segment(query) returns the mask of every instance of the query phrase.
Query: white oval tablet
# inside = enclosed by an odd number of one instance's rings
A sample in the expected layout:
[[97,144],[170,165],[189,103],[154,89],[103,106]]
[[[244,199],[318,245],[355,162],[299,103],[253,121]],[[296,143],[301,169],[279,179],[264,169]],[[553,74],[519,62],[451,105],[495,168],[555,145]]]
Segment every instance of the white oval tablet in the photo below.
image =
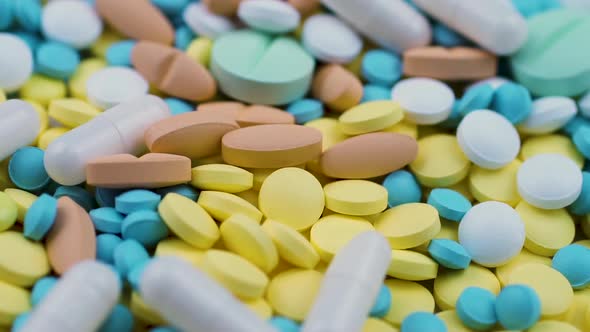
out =
[[489,201],[476,205],[467,212],[459,224],[458,235],[460,244],[464,247],[471,256],[473,261],[481,265],[488,267],[493,267],[502,265],[520,253],[525,241],[525,227],[518,213],[510,206],[504,203],[493,201]]
[[215,39],[223,34],[235,29],[235,25],[229,18],[211,13],[207,9],[203,3],[192,3],[186,7],[183,13],[183,21],[198,35],[207,37],[211,39]]
[[305,20],[302,33],[302,42],[306,50],[312,54],[317,59],[329,63],[336,63],[341,64],[348,63],[355,59],[360,53],[363,46],[363,42],[360,36],[349,26],[335,16],[327,14],[318,14],[312,16]]
[[576,104],[572,98],[557,96],[538,98],[533,103],[533,110],[525,120],[518,127],[522,133],[531,134],[548,134],[561,128],[566,124],[576,115],[577,111]]
[[478,81],[468,86],[464,91],[466,91],[474,87],[484,84],[488,84],[495,90],[499,88],[502,85],[507,82],[509,82],[509,80],[502,77],[500,77],[496,76]]
[[147,94],[149,86],[146,80],[136,71],[130,68],[124,67],[107,67],[92,74],[88,79],[86,83],[87,95],[90,102],[97,107],[104,109],[110,108],[122,102],[129,101]]
[[393,87],[391,95],[392,99],[400,104],[405,111],[406,118],[417,124],[426,125],[430,125],[439,123],[447,119],[450,114],[455,101],[455,97],[453,92],[448,85],[440,81],[428,78],[409,78],[399,82]]
[[491,169],[498,169],[512,162],[517,156],[520,149],[520,138],[514,126],[505,118],[501,115],[492,111],[486,110],[477,110],[470,113],[463,118],[457,129],[457,136],[458,142],[462,150],[469,160],[482,168]]
[[300,14],[293,6],[286,2],[275,0],[247,0],[240,3],[238,10],[238,17],[251,28],[270,33],[286,33],[296,29],[300,21]]
[[32,73],[33,69],[33,59],[31,50],[25,42],[18,37],[10,33],[0,33],[0,63],[0,88],[9,93],[17,90],[28,80]]
[[48,3],[43,9],[41,25],[43,33],[47,38],[68,44],[75,48],[82,49],[88,47],[96,41],[102,32],[103,26],[102,22],[92,7],[86,1],[72,0],[61,0]]
[[590,91],[587,91],[578,101],[578,106],[582,115],[587,118],[590,118]]
[[528,203],[539,208],[546,209],[559,209],[568,206],[576,200],[581,192],[583,179],[581,170],[573,161],[566,157],[559,154],[541,154],[530,158],[523,162],[517,174],[517,185],[520,196]]

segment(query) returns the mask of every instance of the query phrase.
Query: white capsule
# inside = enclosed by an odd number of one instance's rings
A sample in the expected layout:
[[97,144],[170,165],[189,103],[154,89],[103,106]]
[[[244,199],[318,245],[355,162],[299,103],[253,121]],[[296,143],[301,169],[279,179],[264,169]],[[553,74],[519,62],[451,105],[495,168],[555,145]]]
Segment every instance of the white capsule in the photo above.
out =
[[34,309],[24,325],[19,332],[73,332],[96,331],[101,325],[118,301],[121,287],[118,276],[113,269],[104,264],[93,261],[85,261],[76,265],[62,276],[57,283],[38,305]]
[[147,95],[128,102],[122,103],[102,113],[88,122],[70,131],[56,139],[49,145],[45,152],[44,161],[45,168],[52,179],[63,185],[76,185],[85,181],[86,177],[85,171],[86,165],[89,161],[99,157],[125,153],[136,155],[146,149],[143,136],[146,129],[154,123],[171,115],[169,108],[163,100],[155,96]]
[[235,25],[229,18],[209,12],[204,4],[199,2],[190,4],[186,7],[183,13],[183,20],[191,29],[195,34],[206,37],[211,39],[215,39],[223,34],[235,29]]
[[[316,14],[306,19],[303,26],[302,37],[302,42],[306,50],[318,60],[329,63],[348,63],[355,59],[362,51],[363,41],[361,37],[348,25],[334,15],[324,14]],[[333,37],[338,35],[338,39]]]
[[528,30],[526,22],[520,13],[515,9],[510,0],[414,0],[415,4],[434,17],[453,29],[468,37],[483,47],[499,55],[505,55],[513,53],[519,49],[527,39]]
[[577,111],[576,104],[572,98],[557,96],[552,96],[548,97],[543,97],[538,99],[533,102],[533,108],[530,114],[518,127],[522,133],[531,134],[547,134],[555,131],[561,128],[571,120],[576,115]]
[[361,330],[381,288],[391,259],[391,249],[387,240],[380,233],[373,231],[369,231],[356,236],[336,254],[326,272],[315,301],[302,327],[302,332],[355,332]]
[[91,5],[84,1],[74,0],[61,0],[48,3],[43,7],[42,18],[42,31],[47,38],[62,42],[70,45],[75,48],[82,49],[88,47],[96,41],[102,32],[103,26],[102,21]]
[[183,260],[171,257],[161,257],[153,260],[146,268],[140,280],[140,290],[143,300],[157,311],[173,325],[185,332],[223,331],[242,332],[277,332],[273,328],[240,302],[229,292],[219,284],[202,272]]
[[40,119],[38,114],[30,104],[21,100],[15,99],[0,103],[0,161],[8,157],[20,148],[31,144],[35,139],[39,133],[40,127]]
[[394,51],[399,52],[415,47],[425,46],[429,44],[431,39],[431,30],[427,20],[412,7],[402,0],[321,0],[321,2],[339,16],[343,18],[350,24],[367,37],[383,47]]

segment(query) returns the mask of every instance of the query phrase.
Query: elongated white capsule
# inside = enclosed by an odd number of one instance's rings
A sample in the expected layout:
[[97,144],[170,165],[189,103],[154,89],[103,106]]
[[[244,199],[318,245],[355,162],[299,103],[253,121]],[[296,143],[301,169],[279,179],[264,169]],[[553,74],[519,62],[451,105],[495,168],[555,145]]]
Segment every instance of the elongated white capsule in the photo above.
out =
[[84,261],[74,266],[60,278],[58,282],[40,303],[34,309],[20,332],[89,332],[96,331],[111,312],[118,300],[121,287],[119,278],[113,269],[104,264],[93,261]]
[[389,243],[382,235],[375,231],[369,231],[358,235],[336,254],[326,272],[316,299],[302,327],[302,332],[354,332],[361,331],[383,283],[391,258],[391,249]]
[[39,116],[31,104],[21,100],[13,99],[0,103],[0,161],[8,157],[20,148],[32,144],[39,133],[40,127],[40,120]]
[[140,285],[140,292],[145,302],[156,310],[173,325],[185,332],[229,331],[236,332],[277,332],[271,326],[259,318],[249,309],[224,288],[205,274],[185,261],[171,257],[161,257],[153,260],[146,268],[141,278]]
[[146,129],[154,123],[164,118],[171,116],[170,110],[164,101],[158,97],[150,95],[146,95],[128,102],[122,103],[108,110],[94,118],[90,121],[68,132],[50,143],[45,153],[44,162],[45,168],[52,179],[63,185],[76,185],[85,181],[86,177],[85,170],[88,162],[98,157],[126,153],[135,155],[146,149],[143,136]]

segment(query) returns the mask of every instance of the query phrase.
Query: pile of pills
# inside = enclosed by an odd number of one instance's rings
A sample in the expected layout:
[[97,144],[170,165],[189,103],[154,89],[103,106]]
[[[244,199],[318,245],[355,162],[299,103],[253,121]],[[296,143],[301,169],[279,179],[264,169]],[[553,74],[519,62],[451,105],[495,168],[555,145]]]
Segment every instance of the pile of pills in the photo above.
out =
[[471,331],[590,332],[590,140],[590,49],[584,46],[590,33],[590,0],[0,0],[0,332],[467,332]]

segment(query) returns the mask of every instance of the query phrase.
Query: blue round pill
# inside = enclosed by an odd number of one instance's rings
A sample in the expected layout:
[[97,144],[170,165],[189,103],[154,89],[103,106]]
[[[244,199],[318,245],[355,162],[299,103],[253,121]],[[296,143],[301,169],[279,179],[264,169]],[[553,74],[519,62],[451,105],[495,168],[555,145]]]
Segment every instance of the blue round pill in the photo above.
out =
[[580,216],[590,213],[590,173],[586,171],[582,172],[583,178],[582,190],[580,194],[576,200],[567,208],[573,214]]
[[115,207],[118,212],[125,214],[129,214],[136,211],[145,210],[155,210],[160,202],[161,196],[151,191],[143,189],[134,189],[121,194],[115,198]]
[[32,240],[39,241],[43,239],[53,226],[57,213],[57,199],[47,194],[43,194],[37,198],[29,208],[26,213],[24,220],[24,230],[23,232],[25,237]]
[[127,276],[130,271],[136,266],[144,262],[148,261],[150,257],[148,253],[144,247],[137,241],[132,239],[122,241],[115,249],[114,252],[114,260],[115,266],[121,276]]
[[190,44],[195,37],[195,35],[191,29],[187,26],[185,25],[181,25],[183,26],[178,27],[175,32],[175,47],[183,51],[187,49]]
[[31,305],[35,306],[48,294],[57,282],[58,280],[57,278],[50,276],[44,277],[36,281],[32,289],[31,294]]
[[446,47],[454,47],[469,44],[468,40],[458,33],[445,25],[440,23],[436,23],[433,27],[433,39],[436,44]]
[[165,98],[164,100],[170,109],[172,115],[182,114],[183,113],[187,113],[195,110],[194,106],[180,99],[174,98]]
[[182,13],[183,9],[189,4],[190,0],[151,0],[151,2],[166,14],[173,16]]
[[9,176],[13,183],[19,188],[30,191],[42,189],[44,187],[50,182],[50,178],[45,169],[43,161],[44,155],[44,151],[35,147],[24,147],[17,150],[12,156],[9,162],[8,169]]
[[301,99],[292,103],[287,107],[286,111],[294,116],[297,124],[303,124],[308,122],[322,117],[324,113],[323,104],[319,100],[313,99]]
[[115,42],[109,46],[106,52],[106,56],[107,63],[111,66],[131,66],[131,53],[137,41],[131,40],[122,40],[124,41]]
[[590,126],[582,126],[576,130],[574,134],[572,139],[576,148],[586,159],[590,159]]
[[399,80],[402,74],[402,63],[399,56],[388,51],[380,49],[375,49],[365,53],[362,60],[361,67],[361,71],[363,76],[368,82],[379,85],[390,87],[397,81]]
[[566,277],[574,289],[582,289],[590,284],[590,249],[584,246],[576,244],[572,244],[562,248],[557,251],[552,260],[552,267]]
[[41,25],[42,5],[40,0],[19,0],[17,1],[13,1],[13,10],[14,16],[21,27],[27,31],[32,32],[39,32]]
[[129,332],[133,330],[134,323],[134,319],[132,314],[130,310],[125,306],[121,304],[117,304],[113,309],[110,314],[98,330],[98,332]]
[[122,224],[125,217],[113,208],[111,207],[104,207],[96,209],[90,211],[89,214],[93,222],[96,230],[106,233],[121,234]]
[[443,320],[431,313],[425,312],[414,312],[406,317],[402,322],[400,331],[403,332],[447,332],[447,328]]
[[97,245],[96,254],[98,260],[108,264],[114,264],[114,253],[116,248],[121,244],[123,240],[119,236],[112,234],[101,234],[96,237],[96,247]]
[[569,121],[565,126],[561,128],[563,132],[565,132],[568,136],[573,137],[577,130],[583,127],[590,127],[590,120],[580,115],[577,115]]
[[505,286],[498,295],[495,302],[495,310],[496,316],[499,322],[505,329],[512,330],[526,330],[533,326],[539,319],[541,315],[541,302],[537,294],[533,288],[525,285],[514,284]]
[[49,41],[40,45],[36,50],[35,57],[36,70],[40,73],[50,77],[63,80],[71,77],[77,68],[80,62],[80,57],[77,51],[72,47],[62,43]]
[[374,304],[370,312],[370,316],[382,318],[388,313],[391,307],[392,302],[392,298],[391,293],[388,287],[384,285],[382,285],[379,291],[378,295]]
[[300,325],[296,322],[288,318],[280,316],[273,316],[269,321],[270,325],[271,325],[279,331],[277,332],[299,332],[300,330]]
[[440,216],[446,219],[459,222],[467,212],[471,209],[472,205],[470,201],[457,191],[445,188],[436,188],[431,191],[427,201],[428,204],[436,208]]
[[513,124],[518,124],[525,120],[532,111],[532,101],[530,93],[526,88],[521,85],[509,82],[503,84],[495,91],[492,103],[492,109],[501,114]]
[[97,187],[95,190],[95,198],[97,202],[100,207],[115,207],[115,198],[124,192],[124,190],[118,189],[105,188]]
[[449,239],[432,239],[428,247],[428,251],[431,257],[441,265],[450,269],[466,269],[469,265],[471,261],[471,257],[464,247],[457,242]]
[[96,205],[94,197],[88,191],[81,187],[77,186],[59,186],[56,190],[53,197],[59,198],[65,196],[70,198],[87,211],[94,209]]
[[22,329],[30,316],[31,315],[30,312],[26,312],[17,316],[14,320],[10,331],[12,332],[16,332]]
[[486,83],[477,85],[467,90],[462,97],[457,103],[457,110],[460,114],[464,116],[473,111],[483,109],[488,109],[490,106],[493,100],[495,89],[489,84]]
[[12,0],[0,0],[0,30],[5,30],[11,26],[13,22],[13,18]]
[[127,275],[127,280],[132,287],[135,291],[139,291],[139,284],[144,271],[147,266],[150,262],[150,260],[148,260],[136,265],[131,269]]
[[422,193],[421,188],[413,174],[404,170],[400,170],[391,173],[385,178],[382,184],[388,192],[388,201],[389,207],[394,207],[402,204],[419,202],[421,201]]
[[162,197],[164,197],[169,193],[176,193],[180,195],[184,196],[194,201],[198,199],[199,195],[199,191],[195,189],[191,186],[185,184],[181,184],[175,186],[160,188],[155,191]]
[[464,325],[474,330],[483,331],[490,329],[497,321],[495,310],[495,300],[496,296],[488,290],[478,287],[468,287],[462,292],[457,301],[456,306],[457,315],[460,318]]
[[391,91],[392,90],[380,85],[370,84],[366,84],[363,89],[363,95],[361,103],[372,101],[383,100],[391,100]]
[[168,236],[168,228],[156,211],[148,210],[140,210],[127,215],[123,221],[121,231],[124,239],[132,239],[136,240],[144,246],[149,248],[155,246],[159,241]]

